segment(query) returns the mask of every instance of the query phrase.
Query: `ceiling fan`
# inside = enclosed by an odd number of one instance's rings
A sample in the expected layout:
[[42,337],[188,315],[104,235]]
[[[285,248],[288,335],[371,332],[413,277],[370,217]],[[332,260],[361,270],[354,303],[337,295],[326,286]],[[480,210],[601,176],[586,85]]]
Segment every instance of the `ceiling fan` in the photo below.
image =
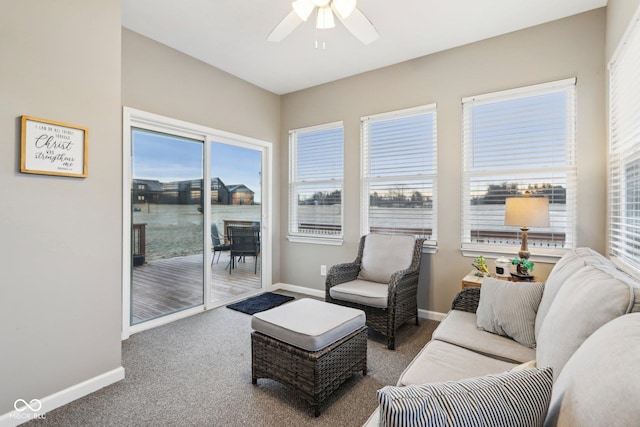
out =
[[267,38],[268,41],[277,42],[281,41],[297,28],[302,22],[306,22],[316,9],[316,28],[321,29],[326,29],[335,27],[334,14],[351,33],[363,43],[367,45],[376,40],[379,36],[375,28],[369,20],[356,6],[356,0],[295,0],[292,4],[292,10],[279,24],[271,33]]

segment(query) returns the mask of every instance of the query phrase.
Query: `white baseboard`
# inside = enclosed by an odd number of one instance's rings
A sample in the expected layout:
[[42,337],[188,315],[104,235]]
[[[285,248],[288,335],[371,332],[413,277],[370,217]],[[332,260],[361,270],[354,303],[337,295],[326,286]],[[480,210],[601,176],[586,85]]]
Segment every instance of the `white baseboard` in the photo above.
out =
[[425,319],[438,321],[442,321],[446,315],[447,314],[443,313],[432,311],[420,309],[419,308],[418,313],[419,318],[423,318]]
[[274,289],[281,289],[289,291],[303,294],[313,296],[319,298],[323,298],[324,300],[325,294],[325,290],[318,290],[300,286],[282,283],[277,283],[272,285]]
[[[312,296],[320,298],[325,298],[325,292],[321,290],[318,290],[300,286],[282,283],[276,283],[271,287],[275,290],[280,289]],[[419,309],[418,314],[419,318],[431,320],[440,321],[447,315],[444,313],[436,312],[427,310]]]
[[[40,402],[28,401],[33,404],[29,408],[24,405],[27,399],[18,406],[21,410],[16,410],[0,415],[0,427],[13,427],[34,419],[46,419],[46,413],[112,384],[124,379],[125,375],[125,371],[122,366],[113,370],[97,376],[38,400]],[[36,411],[30,408],[35,407]]]

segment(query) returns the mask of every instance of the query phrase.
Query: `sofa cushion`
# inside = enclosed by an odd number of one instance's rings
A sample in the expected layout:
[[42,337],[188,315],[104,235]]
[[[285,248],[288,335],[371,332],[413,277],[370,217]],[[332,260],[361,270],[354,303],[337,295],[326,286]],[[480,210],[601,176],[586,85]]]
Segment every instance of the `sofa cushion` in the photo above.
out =
[[363,425],[362,427],[379,427],[380,423],[380,414],[379,407],[376,408],[376,409],[371,415],[368,419]]
[[516,371],[528,369],[532,369],[537,367],[536,361],[535,360],[531,360],[531,361],[523,363],[523,364],[516,366],[511,369],[511,371]]
[[507,362],[477,353],[470,350],[437,340],[431,340],[405,369],[399,379],[397,385],[402,386],[420,384],[432,382],[455,381],[467,378],[499,373],[512,369],[517,364]]
[[352,281],[343,283],[330,288],[329,292],[331,297],[335,299],[352,302],[368,306],[382,308],[386,308],[388,304],[388,292],[389,286],[387,282],[385,284],[358,279]]
[[517,342],[530,348],[535,348],[535,337],[534,330],[536,315],[545,284],[541,282],[514,282],[485,277],[480,292],[480,299],[476,313],[477,317],[477,326],[485,331],[513,338]]
[[387,386],[379,390],[377,394],[380,411],[380,426],[405,426],[485,426],[489,425],[512,426],[541,426],[546,414],[551,395],[552,381],[552,373],[550,368],[508,372],[463,380],[456,382],[436,383],[402,387]]
[[538,337],[537,356],[537,363],[539,367],[552,366],[556,379],[561,372],[566,362],[576,350],[592,333],[611,320],[629,312],[638,311],[640,303],[640,289],[630,277],[619,271],[609,267],[589,265],[584,267],[568,278],[565,284],[560,288],[549,310]]
[[554,299],[558,291],[568,278],[587,265],[595,265],[612,266],[611,262],[597,252],[587,247],[582,247],[571,250],[564,254],[560,260],[555,265],[549,275],[545,283],[545,289],[539,306],[535,324],[535,334],[537,339],[543,322]]
[[535,350],[522,345],[512,339],[498,335],[486,332],[477,328],[477,319],[476,314],[457,310],[451,310],[436,329],[431,338],[443,341],[483,354],[505,361],[515,363],[522,363],[536,358],[536,354]]
[[388,283],[392,274],[398,271],[405,270],[409,268],[411,264],[415,247],[415,237],[407,235],[389,235],[372,233],[366,236],[361,263],[361,269],[358,277],[365,280],[382,283]]
[[603,326],[589,337],[568,361],[554,384],[551,401],[546,422],[550,426],[562,425],[579,426],[591,425],[596,426],[614,425],[619,426],[637,426],[640,421],[640,372],[637,368],[640,352],[640,313],[634,313],[617,318]]

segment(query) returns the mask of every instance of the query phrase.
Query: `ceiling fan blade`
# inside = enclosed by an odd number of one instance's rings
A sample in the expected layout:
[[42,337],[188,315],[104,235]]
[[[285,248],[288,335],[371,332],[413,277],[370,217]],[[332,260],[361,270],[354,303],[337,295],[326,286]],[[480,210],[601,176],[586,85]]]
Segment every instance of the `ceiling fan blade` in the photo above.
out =
[[278,42],[282,40],[286,37],[292,32],[303,22],[293,9],[276,27],[269,35],[267,38],[268,41],[274,42]]
[[346,18],[342,18],[340,14],[334,9],[335,14],[350,32],[363,43],[367,45],[378,39],[379,35],[376,29],[366,16],[356,7],[351,14]]

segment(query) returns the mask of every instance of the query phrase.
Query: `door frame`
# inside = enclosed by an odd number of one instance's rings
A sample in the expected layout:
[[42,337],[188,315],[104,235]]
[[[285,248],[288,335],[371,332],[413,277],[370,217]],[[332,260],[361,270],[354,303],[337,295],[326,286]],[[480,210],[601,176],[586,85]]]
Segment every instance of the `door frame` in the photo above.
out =
[[[272,248],[272,202],[273,176],[272,172],[273,146],[269,142],[179,120],[124,106],[123,111],[123,173],[122,190],[123,194],[122,265],[122,340],[126,339],[134,333],[172,322],[228,303],[229,302],[211,302],[211,272],[207,261],[212,255],[210,236],[206,231],[210,225],[211,207],[210,203],[204,203],[203,241],[204,255],[204,304],[134,325],[130,325],[131,303],[131,276],[132,272],[131,259],[131,182],[132,178],[131,163],[132,150],[131,129],[136,128],[160,132],[202,141],[204,146],[203,182],[211,182],[211,158],[210,148],[213,141],[261,151],[262,155],[261,236],[261,247]],[[272,258],[271,249],[261,252],[261,291],[272,287]],[[204,185],[204,200],[210,200],[211,185]]]

